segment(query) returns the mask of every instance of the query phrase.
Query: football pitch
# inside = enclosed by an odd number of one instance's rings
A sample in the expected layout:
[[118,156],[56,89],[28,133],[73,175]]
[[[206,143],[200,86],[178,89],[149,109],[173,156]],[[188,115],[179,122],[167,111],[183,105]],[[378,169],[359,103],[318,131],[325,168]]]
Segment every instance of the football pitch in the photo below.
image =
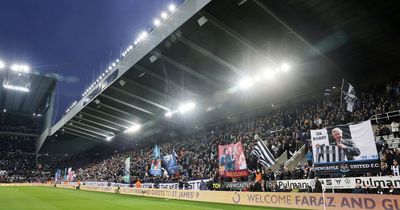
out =
[[97,210],[103,210],[107,209],[114,210],[123,210],[127,209],[138,210],[199,210],[254,210],[258,209],[273,210],[286,210],[283,208],[275,208],[259,207],[241,206],[222,204],[199,202],[173,200],[126,195],[105,193],[100,192],[82,191],[67,189],[44,187],[0,187],[0,210],[24,210],[22,209],[59,210],[67,209],[74,210],[86,210],[90,209]]

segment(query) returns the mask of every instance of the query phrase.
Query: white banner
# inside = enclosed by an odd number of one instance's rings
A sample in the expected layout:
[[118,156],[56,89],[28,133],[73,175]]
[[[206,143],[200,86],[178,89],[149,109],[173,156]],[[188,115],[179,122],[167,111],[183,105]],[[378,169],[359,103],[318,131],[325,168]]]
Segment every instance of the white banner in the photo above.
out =
[[[383,188],[388,188],[388,185],[394,185],[395,188],[400,188],[400,176],[378,176],[374,177],[355,177],[339,178],[335,178],[319,179],[326,189],[354,189],[356,183],[360,184],[364,188],[368,186],[372,188],[377,188],[375,187],[380,186]],[[301,179],[299,180],[277,180],[277,184],[279,188],[292,189],[295,185],[300,189],[305,189],[309,186],[314,189],[315,179]]]
[[[189,184],[189,189],[192,190],[200,190],[200,186],[201,182],[202,181],[204,182],[204,184],[208,182],[210,180],[208,179],[203,179],[203,180],[199,180],[190,181],[186,182]],[[179,183],[160,183],[159,186],[160,189],[179,189]]]
[[361,123],[352,125],[342,125],[316,130],[311,130],[311,136],[313,152],[314,166],[317,174],[362,173],[376,171],[380,169],[379,162],[379,158],[370,121],[366,121]]
[[[203,181],[204,185],[205,184],[211,179],[204,179],[200,180],[198,180],[188,181],[190,191],[191,190],[200,190],[200,187],[201,181]],[[179,189],[179,183],[159,183],[159,188],[162,189]],[[107,182],[95,182],[89,181],[91,182],[83,182],[84,185],[89,186],[108,186],[109,183]],[[154,183],[142,183],[142,188],[154,188]],[[121,186],[127,187],[130,185],[128,184],[116,183],[112,182],[111,181],[110,186],[118,186],[123,187]],[[77,183],[75,182],[69,182],[70,184],[74,185]]]

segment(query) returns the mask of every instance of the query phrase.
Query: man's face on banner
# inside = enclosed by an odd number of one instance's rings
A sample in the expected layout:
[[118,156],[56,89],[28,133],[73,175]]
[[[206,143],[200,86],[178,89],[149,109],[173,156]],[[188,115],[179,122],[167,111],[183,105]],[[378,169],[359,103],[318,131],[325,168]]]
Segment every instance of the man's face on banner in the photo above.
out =
[[332,135],[336,142],[340,142],[342,138],[342,133],[341,132],[337,130],[333,130],[332,133]]
[[224,148],[224,153],[223,151],[224,155],[226,155],[228,154],[228,149],[226,148]]

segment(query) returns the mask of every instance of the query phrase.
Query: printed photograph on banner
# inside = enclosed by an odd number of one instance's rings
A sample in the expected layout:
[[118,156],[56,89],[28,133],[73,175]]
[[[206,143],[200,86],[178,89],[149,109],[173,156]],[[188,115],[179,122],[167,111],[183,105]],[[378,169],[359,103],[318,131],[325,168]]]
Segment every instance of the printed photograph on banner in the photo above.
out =
[[160,149],[157,144],[156,146],[155,144],[153,151],[153,159],[152,159],[149,173],[154,176],[161,176],[161,156]]
[[176,157],[174,153],[171,153],[173,154],[163,156],[162,161],[162,167],[166,169],[169,175],[174,175],[179,170],[179,166],[177,162]]
[[218,150],[219,169],[219,173],[221,176],[228,177],[238,177],[247,176],[248,174],[246,159],[244,153],[243,147],[241,142],[238,142],[240,143],[225,145],[219,145]]
[[353,173],[351,172],[360,173],[365,172],[379,168],[378,159],[378,153],[376,147],[371,124],[369,120],[361,123],[352,125],[339,125],[317,130],[311,130],[311,136],[313,151],[314,165],[317,172],[324,171],[330,173]]

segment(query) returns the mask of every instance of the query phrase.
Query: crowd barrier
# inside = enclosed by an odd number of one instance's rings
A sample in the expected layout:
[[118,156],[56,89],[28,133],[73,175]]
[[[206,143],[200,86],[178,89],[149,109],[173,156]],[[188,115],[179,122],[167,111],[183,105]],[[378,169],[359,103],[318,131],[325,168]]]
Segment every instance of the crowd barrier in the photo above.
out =
[[[388,189],[391,184],[395,188],[400,189],[400,176],[376,176],[374,177],[357,177],[335,178],[321,178],[319,179],[326,189],[334,190],[337,189],[354,189],[356,184],[360,184],[360,186],[364,188],[369,187],[373,189],[379,186],[384,189]],[[275,183],[279,189],[292,189],[296,187],[301,190],[305,190],[309,187],[314,188],[315,183],[315,179],[300,179],[296,180],[279,180],[268,182],[271,187]],[[240,182],[225,182],[224,186],[231,189],[242,189],[249,186],[255,183],[250,181],[244,181]]]
[[[376,188],[379,186],[382,188],[387,189],[391,184],[396,188],[400,188],[400,176],[376,176],[374,177],[357,177],[335,178],[330,178],[320,179],[321,183],[325,186],[326,189],[353,189],[356,184],[360,184],[360,186],[364,188],[368,187],[372,188]],[[277,183],[278,187],[282,188],[283,187],[287,189],[291,189],[294,187],[301,189],[307,189],[308,185],[314,188],[315,183],[315,179],[301,179],[299,180],[278,180]]]
[[[208,202],[220,203],[238,205],[244,205],[270,207],[274,207],[304,209],[316,209],[347,210],[372,209],[395,210],[400,210],[400,195],[385,195],[363,194],[344,194],[298,193],[275,193],[253,192],[214,191],[196,191],[184,190],[162,189],[152,189],[121,187],[119,193],[139,196],[160,198],[182,200]],[[81,190],[115,193],[118,187],[90,186],[81,186]],[[62,187],[67,187],[65,186],[56,185]]]

